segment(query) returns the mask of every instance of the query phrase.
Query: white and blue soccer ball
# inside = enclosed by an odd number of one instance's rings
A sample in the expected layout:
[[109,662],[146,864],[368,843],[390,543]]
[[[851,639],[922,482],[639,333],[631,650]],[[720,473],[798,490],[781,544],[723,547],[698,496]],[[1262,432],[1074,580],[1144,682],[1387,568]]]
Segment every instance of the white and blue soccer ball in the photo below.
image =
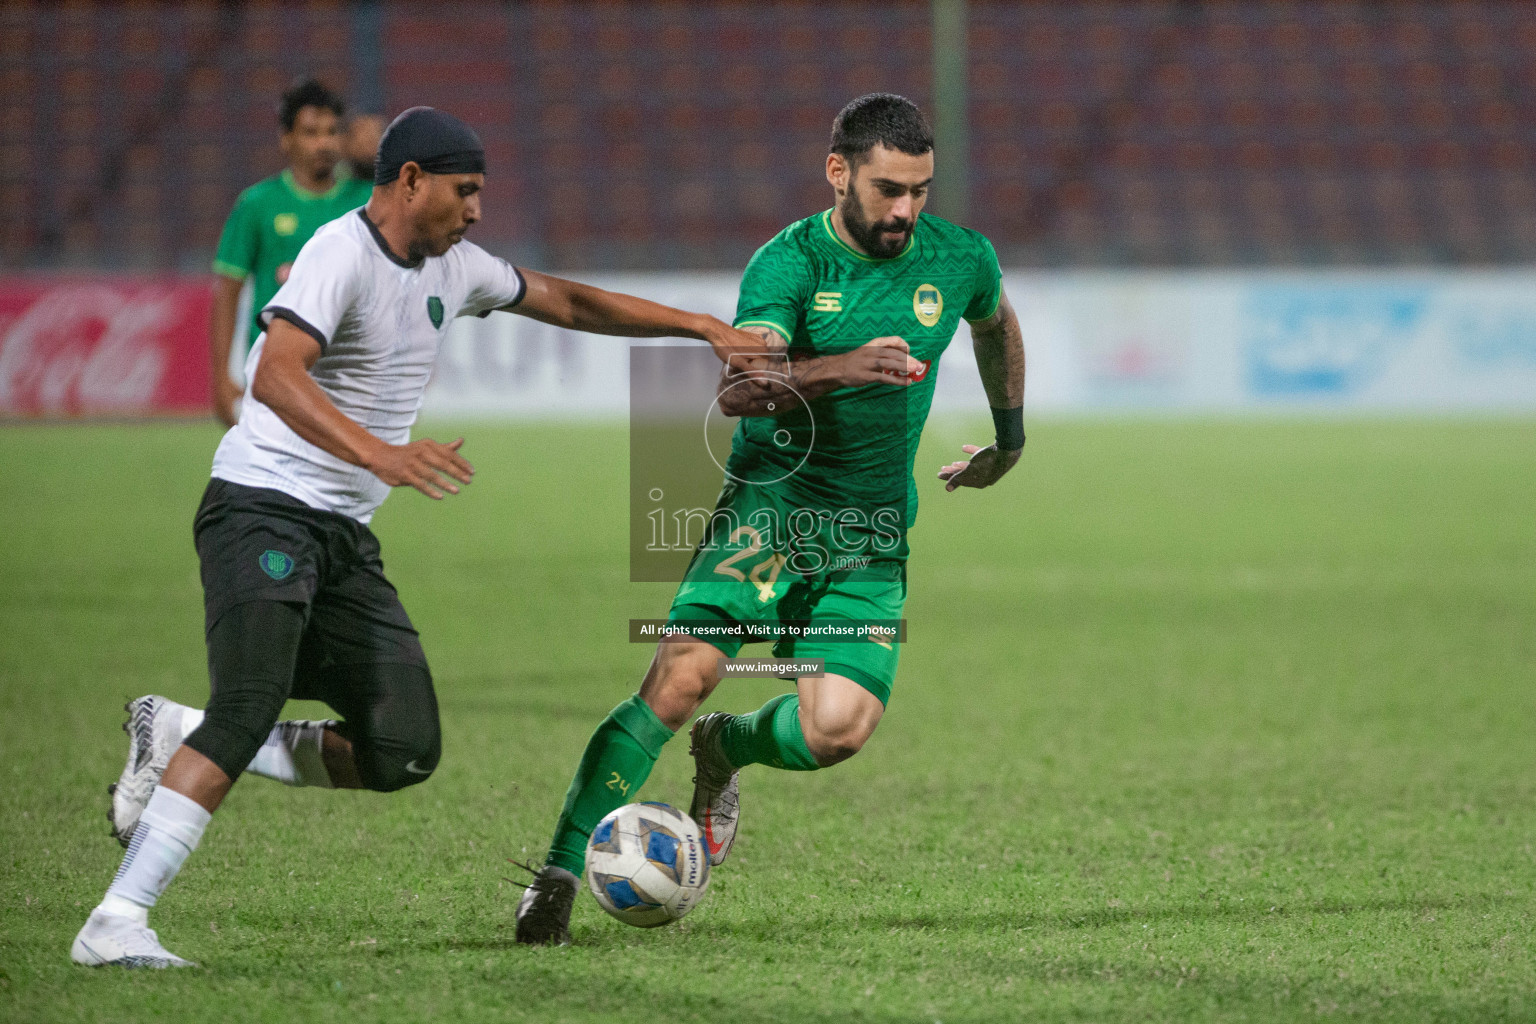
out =
[[665,803],[627,804],[604,817],[591,834],[586,856],[587,879],[590,890],[602,908],[620,921],[639,927],[656,927],[680,919],[703,899],[709,883],[709,859],[700,829],[689,816]]

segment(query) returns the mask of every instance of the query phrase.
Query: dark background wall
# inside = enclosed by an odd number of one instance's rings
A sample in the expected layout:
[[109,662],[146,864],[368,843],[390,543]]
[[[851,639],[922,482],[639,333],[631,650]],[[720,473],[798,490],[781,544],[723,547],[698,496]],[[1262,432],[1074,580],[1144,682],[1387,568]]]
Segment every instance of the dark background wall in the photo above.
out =
[[[274,100],[292,77],[314,73],[346,92],[357,108],[392,114],[417,102],[441,106],[471,120],[487,141],[492,170],[479,242],[549,268],[735,268],[780,226],[830,203],[821,171],[830,119],[847,99],[866,90],[900,91],[931,108],[936,80],[930,3],[378,3],[304,2],[62,3],[10,0],[0,11],[0,268],[204,268],[236,192],[279,167]],[[1187,266],[1522,263],[1536,260],[1536,4],[1516,2],[1410,3],[1248,2],[973,3],[963,32],[968,221],[992,235],[1007,266]]]

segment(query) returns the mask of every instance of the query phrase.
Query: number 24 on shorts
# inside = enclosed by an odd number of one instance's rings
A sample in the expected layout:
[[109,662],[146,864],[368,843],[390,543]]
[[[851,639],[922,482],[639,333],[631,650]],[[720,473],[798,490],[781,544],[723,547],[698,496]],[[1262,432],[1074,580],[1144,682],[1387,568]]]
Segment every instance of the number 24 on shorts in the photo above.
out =
[[748,574],[734,567],[734,563],[749,559],[762,551],[762,534],[752,526],[742,525],[733,530],[729,537],[729,543],[738,543],[744,534],[749,538],[749,544],[740,551],[719,563],[713,570],[717,574],[728,576],[740,582],[750,582],[757,588],[759,601],[766,604],[774,600],[774,587],[780,572],[787,562],[783,554],[775,553],[765,560],[753,566]]

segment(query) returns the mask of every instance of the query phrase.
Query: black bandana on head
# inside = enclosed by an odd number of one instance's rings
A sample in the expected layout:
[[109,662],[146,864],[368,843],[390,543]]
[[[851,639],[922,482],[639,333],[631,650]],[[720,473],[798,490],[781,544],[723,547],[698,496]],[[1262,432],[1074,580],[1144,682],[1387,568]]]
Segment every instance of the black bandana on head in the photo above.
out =
[[396,180],[405,162],[416,162],[425,172],[437,174],[485,173],[484,149],[478,136],[464,121],[431,107],[419,106],[404,111],[386,129],[380,141],[373,177],[374,185],[384,185]]

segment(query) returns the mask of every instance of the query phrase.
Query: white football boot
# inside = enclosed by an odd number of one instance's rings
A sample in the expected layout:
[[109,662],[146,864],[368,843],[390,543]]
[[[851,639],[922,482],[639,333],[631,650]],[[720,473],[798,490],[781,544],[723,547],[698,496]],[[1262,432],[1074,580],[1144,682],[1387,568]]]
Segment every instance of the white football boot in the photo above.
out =
[[112,833],[124,848],[129,845],[141,815],[182,737],[180,727],[184,706],[157,695],[147,695],[123,705],[129,716],[123,727],[129,738],[128,759],[118,781],[107,788],[111,801],[108,813]]
[[719,742],[720,731],[731,715],[722,711],[701,716],[694,722],[690,735],[690,753],[696,764],[695,787],[690,808],[690,815],[702,830],[711,865],[716,867],[726,859],[736,836],[739,820],[739,806],[738,769],[725,757]]
[[160,969],[175,967],[197,967],[195,963],[172,954],[160,944],[156,932],[144,924],[130,918],[107,914],[98,909],[93,912],[74,940],[71,949],[71,958],[74,963],[89,966],[120,966],[126,968],[141,968]]

